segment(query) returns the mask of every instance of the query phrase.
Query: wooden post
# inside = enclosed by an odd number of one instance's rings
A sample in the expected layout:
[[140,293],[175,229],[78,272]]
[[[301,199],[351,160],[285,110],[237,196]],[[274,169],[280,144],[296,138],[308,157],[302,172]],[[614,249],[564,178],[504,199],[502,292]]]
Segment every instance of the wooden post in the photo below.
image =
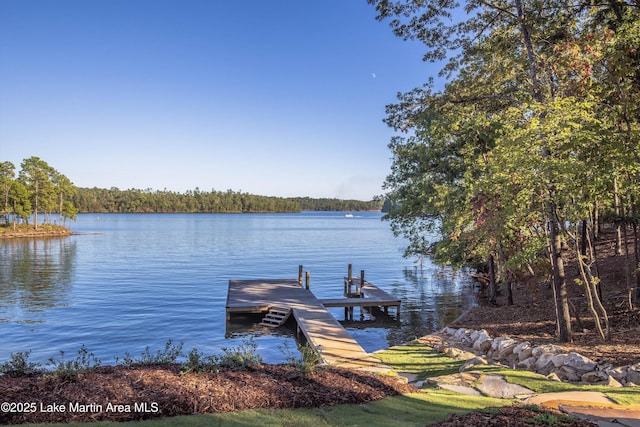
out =
[[361,288],[364,288],[365,284],[365,271],[363,270],[361,270],[360,274]]
[[306,283],[305,287],[308,291],[310,288],[310,272],[308,271],[306,271]]
[[303,277],[303,265],[299,265],[298,274],[298,281],[300,285],[302,285]]
[[352,264],[348,264],[348,281],[351,282],[352,280]]

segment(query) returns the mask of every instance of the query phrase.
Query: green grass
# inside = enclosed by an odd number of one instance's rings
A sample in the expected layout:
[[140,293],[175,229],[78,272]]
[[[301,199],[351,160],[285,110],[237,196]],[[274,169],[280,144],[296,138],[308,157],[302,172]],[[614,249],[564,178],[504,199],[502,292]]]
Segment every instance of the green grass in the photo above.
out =
[[[481,397],[472,397],[442,390],[435,390],[424,393],[415,393],[391,397],[378,401],[365,404],[349,405],[339,405],[327,407],[307,409],[265,410],[251,410],[229,413],[174,417],[136,422],[114,423],[95,423],[91,426],[128,427],[199,426],[203,425],[214,426],[355,426],[387,427],[422,426],[444,420],[452,413],[463,413],[492,406],[502,406],[512,403],[511,401]],[[83,426],[88,424],[40,424],[44,427]]]
[[413,343],[408,345],[395,347],[375,354],[375,356],[394,369],[400,372],[405,372],[417,374],[418,379],[423,380],[426,378],[457,373],[465,362],[442,355],[431,348],[425,345],[417,343]]

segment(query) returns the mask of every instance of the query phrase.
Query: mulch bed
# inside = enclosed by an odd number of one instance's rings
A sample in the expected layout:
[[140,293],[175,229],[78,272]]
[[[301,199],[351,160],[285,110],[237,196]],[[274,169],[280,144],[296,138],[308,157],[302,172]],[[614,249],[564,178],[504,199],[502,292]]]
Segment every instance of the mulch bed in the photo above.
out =
[[597,425],[590,422],[571,418],[553,412],[533,410],[518,406],[509,406],[498,408],[489,408],[483,411],[478,411],[463,415],[452,414],[447,420],[431,425],[441,427],[539,427],[553,425],[559,427],[593,427]]
[[217,373],[191,374],[180,375],[179,366],[159,367],[104,367],[82,374],[78,381],[71,382],[49,377],[12,378],[0,375],[0,394],[2,401],[28,405],[0,411],[0,424],[11,424],[45,422],[94,421],[104,420],[117,421],[134,420],[181,415],[237,411],[246,409],[315,407],[351,403],[362,403],[382,399],[388,396],[417,391],[400,378],[339,369],[322,369],[304,376],[289,365],[260,365],[246,370],[224,370]]

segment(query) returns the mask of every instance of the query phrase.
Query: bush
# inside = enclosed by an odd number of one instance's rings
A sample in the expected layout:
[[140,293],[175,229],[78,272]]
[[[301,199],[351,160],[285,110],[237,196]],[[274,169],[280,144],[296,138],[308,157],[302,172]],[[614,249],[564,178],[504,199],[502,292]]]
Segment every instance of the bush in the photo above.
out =
[[37,363],[29,362],[28,359],[31,353],[31,350],[23,352],[11,353],[11,359],[0,366],[0,373],[13,377],[23,377],[36,375],[42,373],[43,369],[41,365]]
[[60,351],[60,359],[49,358],[49,363],[54,366],[53,375],[54,377],[70,381],[77,381],[80,373],[99,367],[101,363],[91,351],[91,354],[83,344],[74,360],[64,360],[64,351]]
[[223,354],[218,358],[218,362],[221,367],[236,369],[259,365],[263,362],[257,351],[258,345],[250,338],[242,341],[242,344],[236,348],[222,348]]
[[187,361],[182,365],[181,374],[193,373],[216,372],[220,369],[218,358],[215,356],[206,356],[195,348],[191,350],[187,356]]
[[117,362],[125,366],[142,365],[148,366],[161,365],[168,365],[175,364],[178,358],[184,355],[182,352],[183,343],[182,342],[176,345],[174,345],[172,340],[170,339],[166,342],[164,350],[157,350],[156,354],[151,354],[149,346],[147,346],[139,358],[135,358],[127,352],[121,361],[116,358]]
[[297,343],[297,347],[300,357],[290,350],[287,342],[282,346],[278,347],[280,351],[287,355],[287,362],[297,370],[300,374],[305,375],[314,372],[318,366],[323,361],[319,353],[310,345],[308,343],[302,344]]

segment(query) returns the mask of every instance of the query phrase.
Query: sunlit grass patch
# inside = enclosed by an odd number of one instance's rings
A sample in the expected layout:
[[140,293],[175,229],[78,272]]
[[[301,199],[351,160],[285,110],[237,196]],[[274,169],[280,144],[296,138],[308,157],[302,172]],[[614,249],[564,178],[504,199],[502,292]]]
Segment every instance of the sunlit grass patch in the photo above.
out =
[[407,345],[394,347],[375,354],[375,356],[394,369],[400,372],[414,373],[421,379],[455,373],[459,372],[460,368],[465,362],[442,355],[426,345],[418,343],[413,343]]

